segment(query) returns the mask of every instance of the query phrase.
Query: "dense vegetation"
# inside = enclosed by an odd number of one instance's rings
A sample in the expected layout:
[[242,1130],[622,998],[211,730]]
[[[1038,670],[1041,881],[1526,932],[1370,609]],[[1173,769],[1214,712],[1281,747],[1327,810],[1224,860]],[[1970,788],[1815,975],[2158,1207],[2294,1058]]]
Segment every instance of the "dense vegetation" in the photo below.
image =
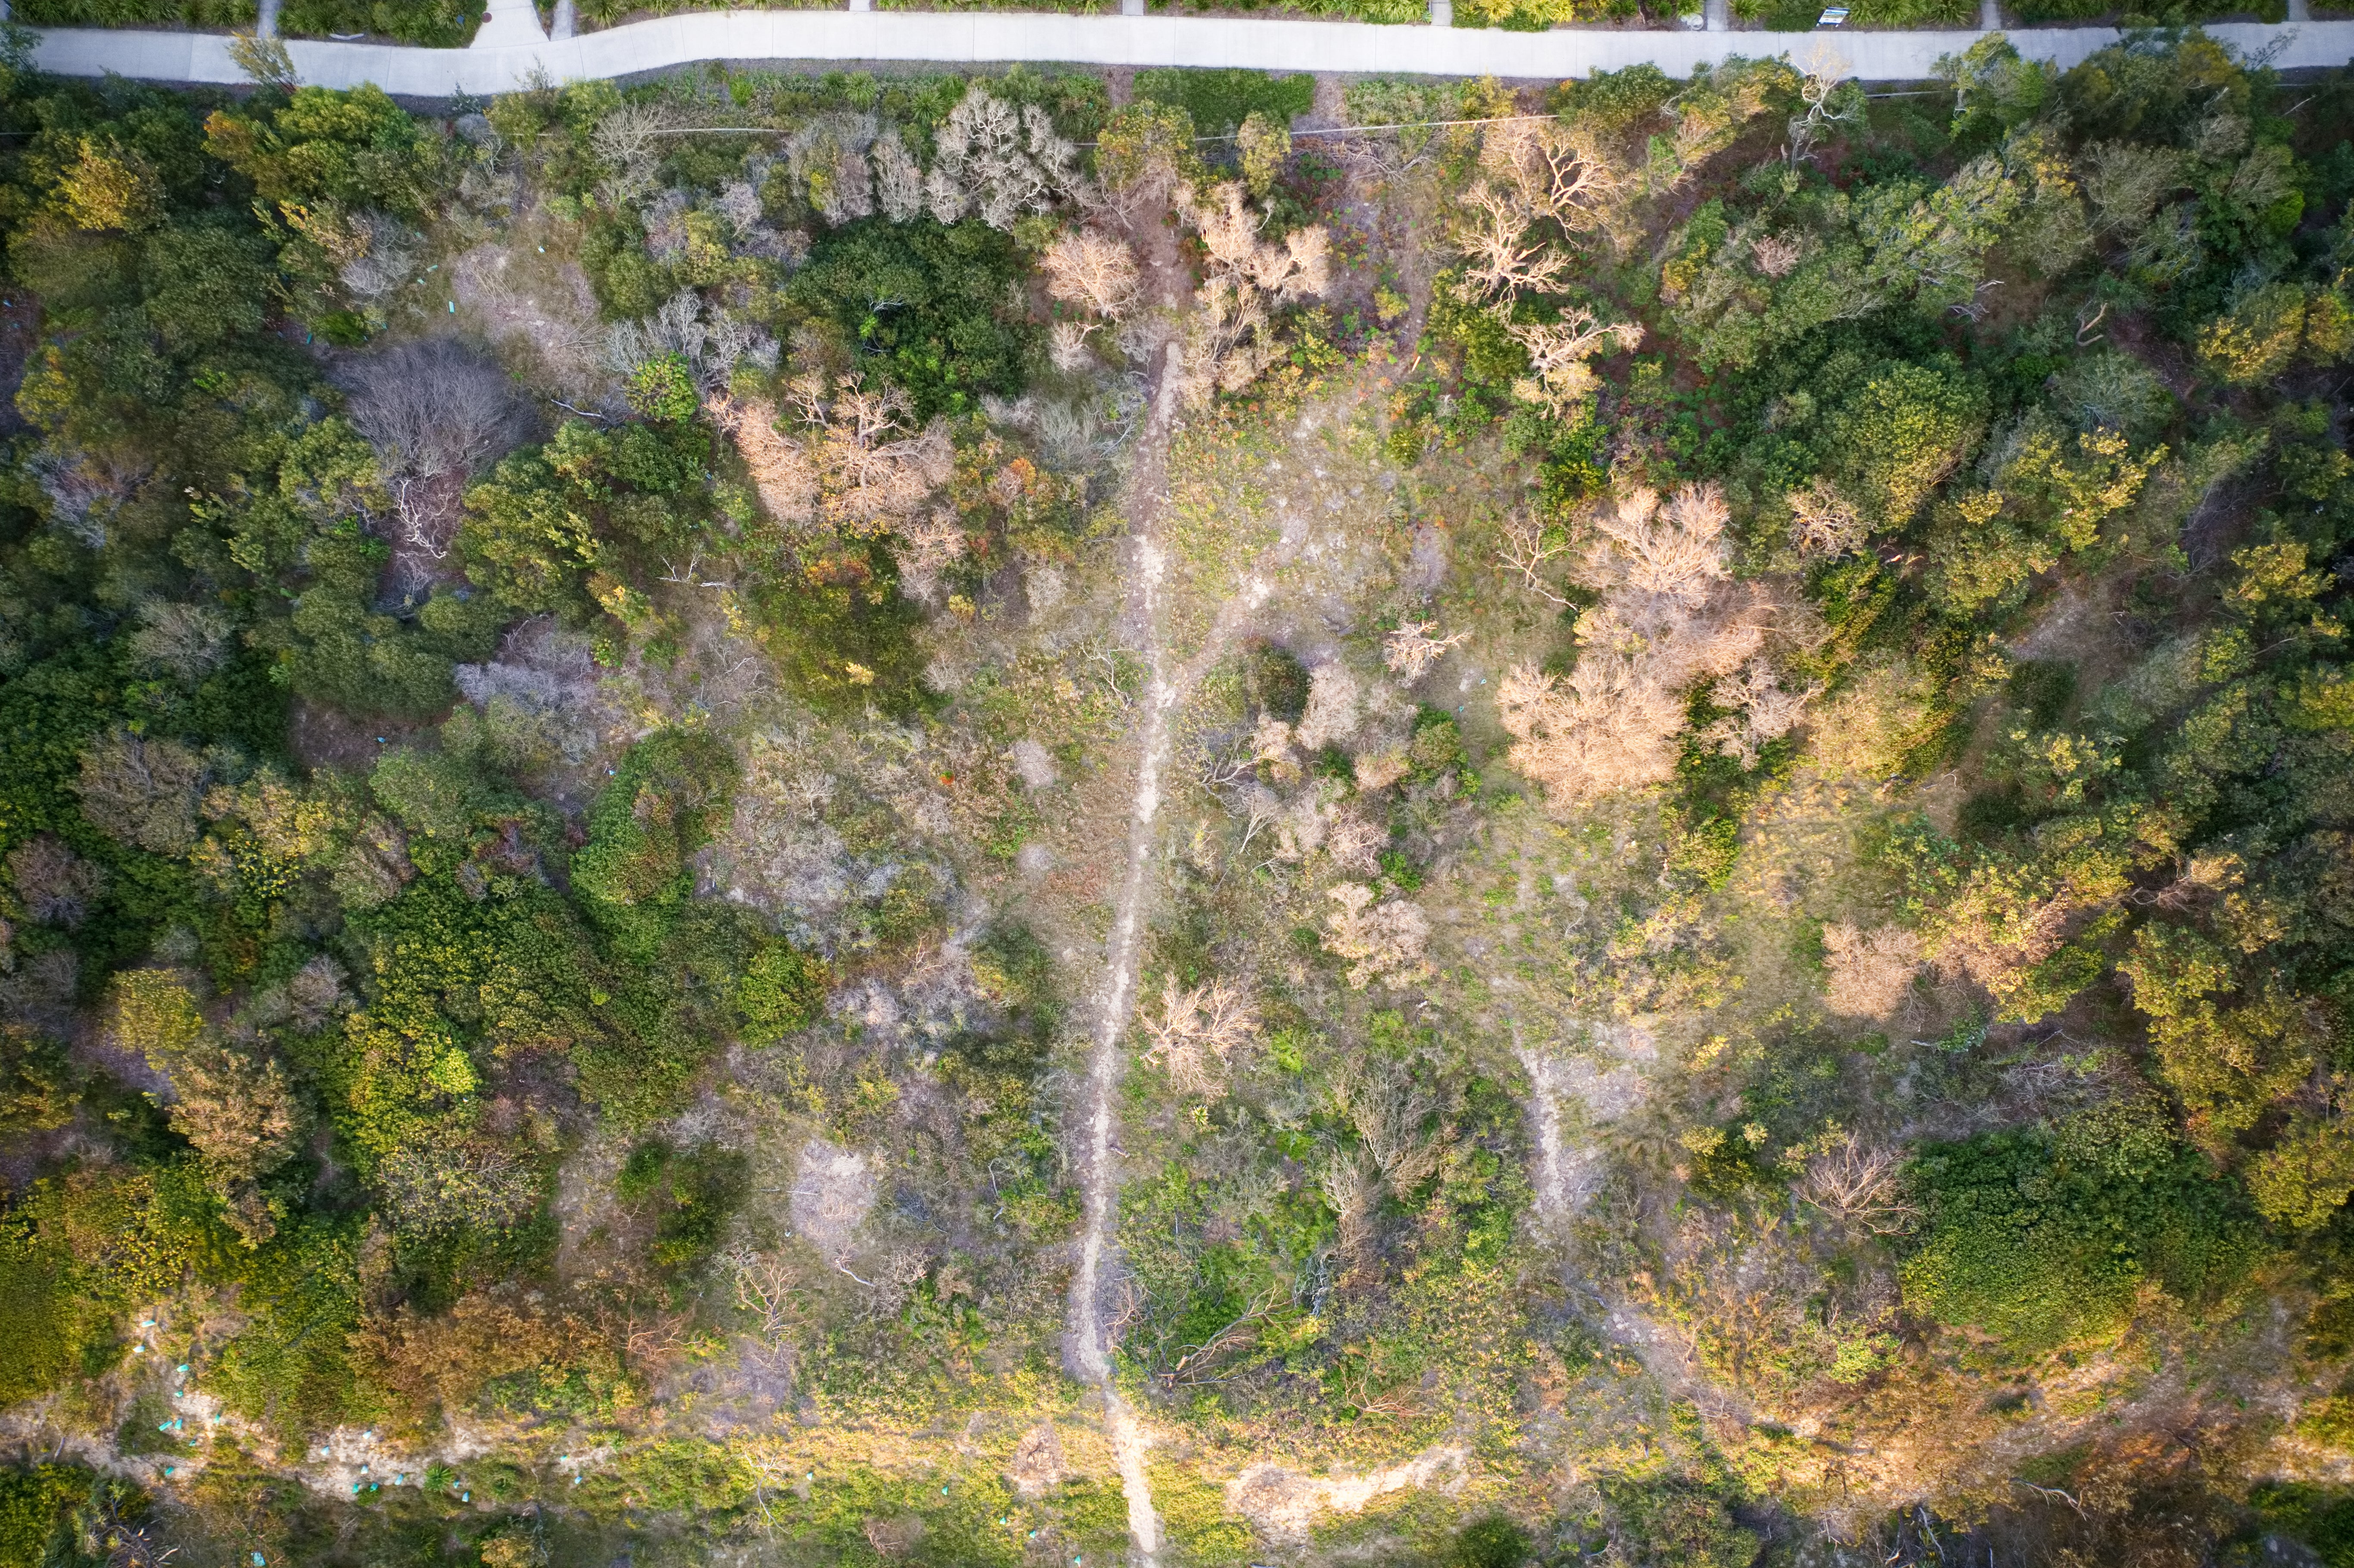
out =
[[[1945,65],[1946,94],[1872,100],[1831,67],[1737,60],[1683,82],[1644,67],[1531,94],[1487,82],[1354,80],[1335,93],[1357,135],[1293,146],[1310,79],[1144,71],[1123,109],[1094,78],[700,75],[630,90],[591,83],[417,115],[373,90],[191,94],[0,73],[0,1564],[376,1563],[1133,1561],[1131,1507],[1149,1496],[1163,1563],[1800,1563],[1837,1550],[2046,1564],[2354,1562],[2353,684],[2343,620],[2354,524],[2354,125],[2341,81],[2285,82],[2200,35],[2147,32],[2059,74],[1990,39]],[[1089,1072],[1123,915],[1141,922],[1136,1003]],[[1082,1239],[1111,1261],[1072,1303]],[[1068,1358],[1099,1320],[1109,1372]]]

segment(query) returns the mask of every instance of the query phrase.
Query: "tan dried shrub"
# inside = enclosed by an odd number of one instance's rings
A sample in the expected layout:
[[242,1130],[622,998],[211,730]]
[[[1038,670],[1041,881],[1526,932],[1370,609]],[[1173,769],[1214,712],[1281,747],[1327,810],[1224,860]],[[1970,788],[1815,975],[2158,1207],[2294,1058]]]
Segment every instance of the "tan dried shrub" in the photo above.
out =
[[870,536],[907,526],[951,472],[954,450],[939,424],[918,430],[912,424],[913,407],[905,391],[892,386],[872,390],[856,375],[833,380],[811,372],[795,378],[786,394],[799,435],[782,429],[773,407],[716,396],[708,403],[716,423],[730,434],[752,471],[764,505],[777,521],[795,528],[820,526],[851,535]]
[[1829,777],[1883,781],[1902,774],[1914,750],[1934,736],[1937,715],[1935,684],[1906,662],[1898,661],[1866,669],[1824,705],[1810,729],[1810,745],[1816,765]]
[[1328,915],[1323,944],[1327,950],[1348,964],[1347,981],[1355,990],[1374,983],[1399,987],[1426,978],[1431,971],[1424,958],[1430,931],[1427,919],[1418,908],[1400,898],[1375,906],[1373,890],[1363,885],[1343,883],[1327,891],[1338,907]]
[[350,1340],[355,1360],[374,1386],[385,1394],[398,1425],[413,1431],[429,1431],[447,1418],[471,1410],[491,1383],[518,1376],[535,1377],[550,1384],[574,1382],[593,1390],[618,1390],[624,1384],[620,1340],[588,1318],[510,1287],[465,1296],[442,1317],[421,1317],[409,1308],[367,1319]]
[[1581,576],[1604,592],[1603,601],[1579,617],[1576,631],[1581,655],[1567,676],[1553,676],[1525,665],[1511,670],[1499,690],[1500,720],[1516,740],[1510,755],[1513,766],[1543,787],[1555,808],[1566,810],[1602,794],[1659,783],[1672,773],[1676,737],[1685,721],[1685,694],[1695,680],[1730,675],[1755,655],[1763,641],[1767,605],[1761,596],[1734,588],[1725,567],[1723,532],[1729,514],[1721,491],[1712,486],[1685,486],[1663,504],[1654,491],[1636,490],[1597,508],[1588,520],[1600,538],[1587,555]]
[[1052,243],[1040,260],[1052,298],[1076,306],[1106,320],[1119,321],[1134,302],[1141,277],[1132,251],[1125,242],[1096,228],[1066,231]]
[[1221,978],[1205,985],[1181,990],[1174,976],[1165,979],[1159,1017],[1144,1016],[1140,1024],[1152,1042],[1143,1059],[1162,1067],[1179,1091],[1216,1097],[1225,1092],[1226,1071],[1234,1053],[1257,1033],[1259,1026],[1256,1005],[1246,986]]
[[1337,659],[1319,666],[1311,673],[1310,694],[1294,736],[1298,745],[1311,753],[1329,745],[1342,743],[1353,736],[1359,726],[1363,690],[1354,674]]
[[1911,932],[1891,925],[1865,930],[1845,921],[1828,924],[1823,933],[1828,974],[1825,984],[1825,1005],[1840,1016],[1876,1019],[1888,1017],[1901,1003],[1923,965],[1924,955],[1919,938]]
[[803,443],[783,434],[777,427],[778,410],[765,400],[736,401],[722,394],[706,405],[716,426],[731,439],[751,474],[765,511],[780,523],[805,522],[815,514],[819,497],[817,471]]

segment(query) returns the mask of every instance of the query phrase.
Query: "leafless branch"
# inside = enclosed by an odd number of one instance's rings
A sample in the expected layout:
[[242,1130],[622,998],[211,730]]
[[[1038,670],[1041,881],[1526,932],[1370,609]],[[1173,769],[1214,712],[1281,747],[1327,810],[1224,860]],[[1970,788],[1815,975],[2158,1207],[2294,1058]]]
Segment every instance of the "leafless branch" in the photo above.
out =
[[1537,519],[1524,513],[1516,514],[1503,524],[1504,545],[1499,555],[1500,565],[1519,577],[1522,586],[1556,605],[1566,606],[1570,601],[1553,588],[1540,575],[1539,568],[1546,562],[1567,554],[1566,541],[1548,542],[1544,525]]

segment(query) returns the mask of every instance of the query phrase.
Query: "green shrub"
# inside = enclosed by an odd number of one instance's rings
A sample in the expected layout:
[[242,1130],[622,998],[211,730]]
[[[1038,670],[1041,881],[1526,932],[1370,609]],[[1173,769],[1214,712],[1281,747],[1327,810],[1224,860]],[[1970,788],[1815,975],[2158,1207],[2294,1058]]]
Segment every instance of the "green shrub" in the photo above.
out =
[[1737,1523],[1723,1498],[1702,1487],[1673,1480],[1635,1482],[1623,1480],[1605,1485],[1604,1496],[1623,1536],[1633,1543],[1635,1562],[1687,1568],[1748,1568],[1757,1558],[1761,1544],[1756,1535]]
[[1201,135],[1233,134],[1250,113],[1258,112],[1283,125],[1312,110],[1315,79],[1305,73],[1279,76],[1246,69],[1158,69],[1137,71],[1132,94],[1138,99],[1187,111]]
[[805,1029],[820,1018],[825,998],[825,976],[823,964],[780,939],[762,943],[744,969],[737,992],[737,1004],[751,1027],[770,1039]]
[[1241,655],[1241,683],[1244,698],[1251,708],[1286,723],[1297,723],[1303,715],[1311,681],[1305,665],[1287,649],[1264,639],[1252,639]]
[[642,364],[630,375],[626,390],[631,408],[644,418],[667,422],[680,422],[692,418],[700,407],[700,397],[691,370],[683,355],[674,353],[664,355]]
[[281,15],[281,33],[290,36],[370,35],[372,40],[387,40],[431,48],[462,48],[470,43],[486,10],[481,0],[288,0]]
[[974,219],[945,227],[927,217],[901,224],[880,217],[856,220],[822,235],[786,290],[792,302],[833,328],[865,366],[907,390],[921,421],[941,414],[976,412],[984,395],[1017,396],[1034,334],[1013,290],[1023,269],[1013,238]]
[[166,26],[205,29],[251,27],[258,15],[254,0],[27,0],[13,8],[13,20],[36,26]]
[[659,1139],[644,1140],[632,1150],[616,1178],[616,1195],[625,1203],[650,1207],[654,1215],[653,1262],[662,1269],[678,1271],[702,1259],[716,1247],[726,1222],[746,1195],[747,1165],[743,1155],[708,1144],[682,1151]]
[[573,860],[573,882],[590,920],[605,933],[617,953],[636,962],[650,962],[667,938],[693,887],[686,858],[706,840],[715,814],[724,810],[734,782],[734,759],[725,747],[708,737],[666,731],[634,746],[589,811],[589,842]]
[[92,1478],[90,1472],[76,1465],[39,1464],[0,1470],[0,1568],[45,1568],[46,1564],[66,1561],[61,1536],[76,1504],[87,1496]]
[[1519,1568],[1530,1556],[1530,1540],[1527,1532],[1512,1520],[1500,1515],[1474,1521],[1459,1531],[1453,1545],[1452,1559],[1461,1568]]
[[1607,134],[1619,134],[1655,116],[1685,85],[1648,62],[1615,71],[1598,69],[1586,79],[1564,82],[1553,97],[1553,107],[1564,119]]
[[2261,1234],[2237,1184],[2218,1179],[2158,1120],[2147,1115],[2107,1110],[2087,1113],[2048,1134],[1999,1133],[1925,1149],[1912,1169],[1928,1219],[1901,1272],[1907,1308],[1923,1318],[1978,1330],[2018,1354],[2038,1354],[2067,1344],[2109,1338],[2124,1326],[2146,1282],[2194,1307],[2211,1301],[2245,1275],[2264,1251]]
[[897,591],[897,567],[884,541],[872,540],[832,553],[811,555],[799,570],[755,588],[758,631],[788,693],[824,713],[857,713],[871,705],[885,713],[903,715],[922,710],[932,700],[922,680],[928,659],[915,637],[923,621],[922,609]]

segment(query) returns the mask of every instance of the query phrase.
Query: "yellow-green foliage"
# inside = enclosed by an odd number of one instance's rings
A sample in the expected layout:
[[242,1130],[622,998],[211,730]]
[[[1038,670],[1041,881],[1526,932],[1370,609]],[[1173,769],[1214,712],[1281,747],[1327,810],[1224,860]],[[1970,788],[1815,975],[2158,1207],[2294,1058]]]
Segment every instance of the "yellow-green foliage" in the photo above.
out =
[[48,1463],[0,1470],[0,1568],[40,1568],[48,1560],[52,1538],[59,1532],[72,1506],[88,1494],[90,1473],[77,1467]]
[[1190,1466],[1171,1462],[1153,1462],[1146,1467],[1154,1505],[1167,1538],[1183,1563],[1203,1568],[1220,1568],[1249,1562],[1257,1542],[1250,1528],[1227,1510],[1224,1486]]

